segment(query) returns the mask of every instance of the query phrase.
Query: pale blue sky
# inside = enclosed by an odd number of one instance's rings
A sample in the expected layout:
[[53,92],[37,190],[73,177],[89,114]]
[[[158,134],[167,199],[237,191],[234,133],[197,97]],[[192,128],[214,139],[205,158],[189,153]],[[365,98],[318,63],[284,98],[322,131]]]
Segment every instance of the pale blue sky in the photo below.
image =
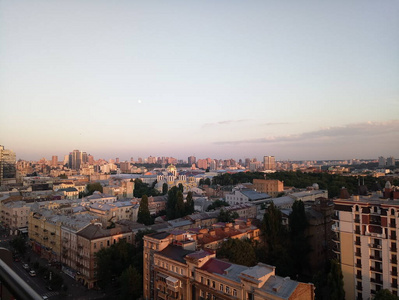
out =
[[183,158],[193,154],[199,157],[228,158],[259,157],[273,155],[280,159],[328,159],[375,158],[380,155],[399,157],[399,2],[395,0],[321,1],[222,1],[131,1],[20,1],[4,0],[0,2],[0,144],[15,151],[18,158],[33,159],[66,154],[74,149],[86,151],[97,158],[163,156]]

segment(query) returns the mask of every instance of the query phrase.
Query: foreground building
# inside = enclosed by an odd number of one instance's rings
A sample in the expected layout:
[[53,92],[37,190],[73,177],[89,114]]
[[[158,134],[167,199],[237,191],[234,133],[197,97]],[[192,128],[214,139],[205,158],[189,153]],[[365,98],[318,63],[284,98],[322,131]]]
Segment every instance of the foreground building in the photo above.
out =
[[275,267],[263,264],[259,264],[253,267],[241,266],[217,259],[215,253],[202,250],[195,251],[196,243],[191,236],[182,232],[161,232],[148,235],[144,237],[144,271],[143,275],[144,299],[246,299],[256,300],[265,299],[297,299],[310,300],[314,299],[314,285],[302,283],[287,278],[283,278],[275,275]]
[[350,197],[347,193],[342,192],[339,199],[334,200],[335,208],[335,224],[334,228],[335,234],[334,238],[335,244],[334,250],[341,265],[344,278],[344,286],[346,299],[371,299],[380,289],[389,289],[394,295],[398,295],[398,235],[399,213],[399,199],[385,198],[380,194]]

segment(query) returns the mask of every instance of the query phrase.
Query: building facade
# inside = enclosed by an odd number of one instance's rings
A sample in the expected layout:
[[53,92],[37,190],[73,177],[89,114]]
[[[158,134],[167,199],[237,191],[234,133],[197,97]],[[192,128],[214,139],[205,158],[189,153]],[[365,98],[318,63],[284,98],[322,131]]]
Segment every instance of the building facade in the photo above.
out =
[[253,182],[253,187],[256,191],[269,194],[272,197],[276,197],[281,193],[284,191],[284,184],[282,181],[276,180],[258,179],[254,179]]
[[383,198],[381,194],[364,196],[347,196],[334,200],[335,208],[334,243],[335,241],[334,251],[341,264],[344,280],[346,299],[371,299],[380,289],[389,289],[393,294],[398,295],[398,241],[399,209],[399,200],[395,199]]

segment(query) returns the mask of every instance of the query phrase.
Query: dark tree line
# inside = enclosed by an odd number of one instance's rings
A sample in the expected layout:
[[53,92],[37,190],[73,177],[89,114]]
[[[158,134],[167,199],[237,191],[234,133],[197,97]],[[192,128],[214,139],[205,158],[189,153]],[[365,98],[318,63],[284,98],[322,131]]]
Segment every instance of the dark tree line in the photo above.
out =
[[[370,176],[365,176],[360,179],[354,176],[344,176],[336,174],[329,174],[324,172],[318,173],[304,173],[300,171],[278,171],[280,172],[271,173],[266,175],[260,172],[243,172],[232,174],[226,173],[213,177],[212,182],[213,185],[219,184],[223,186],[228,185],[235,185],[241,183],[252,183],[254,179],[265,179],[276,179],[284,182],[284,186],[292,186],[298,188],[305,188],[312,185],[313,183],[317,183],[320,189],[327,189],[330,197],[334,197],[338,196],[342,187],[346,187],[350,194],[357,194],[359,183],[363,185],[363,180],[369,191],[375,191],[385,186],[386,179],[382,178],[377,178]],[[399,179],[393,179],[393,185],[399,185]]]

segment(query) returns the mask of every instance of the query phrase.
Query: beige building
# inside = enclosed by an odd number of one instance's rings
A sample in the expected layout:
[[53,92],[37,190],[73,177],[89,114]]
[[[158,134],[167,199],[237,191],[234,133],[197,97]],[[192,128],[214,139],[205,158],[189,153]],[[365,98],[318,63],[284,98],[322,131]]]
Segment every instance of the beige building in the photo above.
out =
[[344,278],[344,286],[346,299],[371,299],[380,289],[389,289],[393,294],[398,295],[398,241],[399,209],[399,200],[384,199],[381,195],[355,196],[349,197],[348,193],[342,193],[341,198],[334,200],[335,208],[335,223],[333,227],[335,232],[333,239],[335,243],[334,251],[341,264],[342,271]]
[[150,234],[144,237],[144,299],[249,299],[253,300],[270,299],[291,299],[310,300],[314,299],[314,288],[312,284],[307,284],[294,281],[288,278],[283,278],[275,275],[275,267],[263,264],[259,264],[251,268],[216,259],[215,253],[202,250],[195,252],[195,241],[190,240],[189,236],[183,234],[163,233]]
[[253,187],[256,191],[269,194],[272,197],[277,197],[280,192],[281,194],[284,190],[284,184],[282,181],[276,180],[258,179],[254,179],[253,182]]
[[53,215],[52,211],[46,210],[39,212],[31,212],[29,216],[28,227],[28,232],[32,247],[33,250],[42,257],[50,261],[60,261],[61,249],[61,224],[59,219],[57,215]]
[[6,202],[0,202],[0,209],[1,221],[4,226],[11,230],[14,235],[16,230],[23,228],[27,228],[28,224],[28,219],[30,211],[30,206],[24,201],[10,201]]
[[92,224],[77,232],[77,255],[76,268],[79,273],[76,273],[76,279],[83,283],[87,288],[91,288],[95,287],[97,279],[95,257],[95,253],[103,248],[107,248],[123,239],[124,239],[129,243],[133,243],[133,233],[129,228],[121,225],[111,229],[105,229],[99,224]]

